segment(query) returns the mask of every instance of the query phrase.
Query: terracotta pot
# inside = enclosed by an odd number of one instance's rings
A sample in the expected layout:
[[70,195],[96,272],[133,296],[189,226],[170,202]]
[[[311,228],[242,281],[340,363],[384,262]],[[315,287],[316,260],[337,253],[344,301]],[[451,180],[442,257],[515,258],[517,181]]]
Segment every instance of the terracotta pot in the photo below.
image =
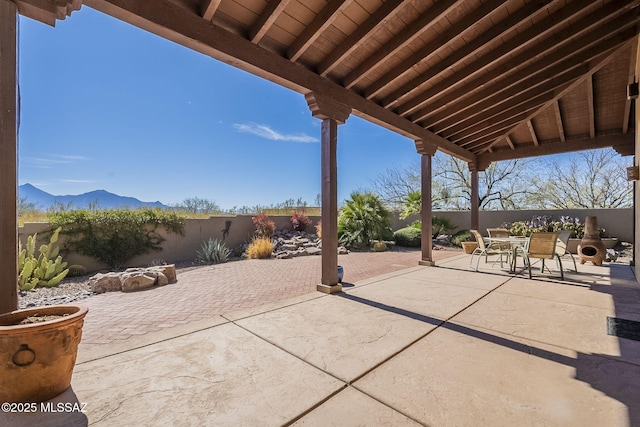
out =
[[478,247],[478,243],[476,242],[461,242],[465,254],[472,254],[474,250]]
[[[88,308],[76,305],[59,305],[19,310],[0,315],[0,389],[0,402],[40,402],[48,400],[64,392],[70,385],[77,354],[77,349],[81,339],[82,327]],[[28,317],[36,315],[63,315],[65,316],[53,320],[23,325],[17,324]]]

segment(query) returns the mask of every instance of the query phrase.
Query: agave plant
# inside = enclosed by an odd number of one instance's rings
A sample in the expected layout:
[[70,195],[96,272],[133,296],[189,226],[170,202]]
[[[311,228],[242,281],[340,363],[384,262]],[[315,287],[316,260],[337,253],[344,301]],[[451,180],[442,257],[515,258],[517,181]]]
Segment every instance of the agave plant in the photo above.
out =
[[363,193],[355,192],[350,195],[350,200],[347,200],[340,211],[338,218],[338,235],[340,243],[348,247],[368,247],[373,240],[388,240],[391,234],[389,212],[385,207],[381,199],[375,194],[369,192]]
[[215,264],[227,262],[231,255],[231,251],[225,243],[221,242],[216,239],[210,238],[209,240],[203,243],[201,251],[197,251],[198,261],[203,264]]

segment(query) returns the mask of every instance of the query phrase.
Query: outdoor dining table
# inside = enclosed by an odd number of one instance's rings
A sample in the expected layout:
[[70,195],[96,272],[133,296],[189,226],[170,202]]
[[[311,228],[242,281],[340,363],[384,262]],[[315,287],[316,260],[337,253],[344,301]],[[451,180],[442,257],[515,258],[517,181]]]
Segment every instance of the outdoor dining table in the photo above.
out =
[[515,273],[516,269],[516,261],[518,252],[522,253],[523,258],[527,258],[528,251],[528,247],[529,239],[525,237],[510,236],[508,237],[489,237],[488,240],[489,245],[496,243],[500,244],[504,244],[506,243],[510,245],[512,253],[511,255],[510,270],[511,273]]

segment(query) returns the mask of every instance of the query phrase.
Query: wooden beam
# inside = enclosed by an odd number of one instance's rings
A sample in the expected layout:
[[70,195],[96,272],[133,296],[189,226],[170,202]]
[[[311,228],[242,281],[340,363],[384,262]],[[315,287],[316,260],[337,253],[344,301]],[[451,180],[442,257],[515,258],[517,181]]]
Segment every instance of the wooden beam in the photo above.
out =
[[[527,120],[531,120],[542,110],[549,107],[563,96],[578,86],[582,84],[586,78],[591,79],[591,75],[595,73],[610,62],[619,52],[627,49],[630,44],[634,43],[636,37],[634,36],[633,38],[629,39],[617,49],[613,51],[608,55],[601,57],[598,61],[594,61],[589,64],[589,71],[583,78],[575,80],[575,81],[556,93],[553,99],[543,105],[537,110],[533,111],[527,118]],[[632,33],[636,33],[637,29],[631,29]],[[497,143],[500,140],[496,140],[493,144]]]
[[309,70],[301,64],[292,62],[239,36],[206,21],[168,0],[155,0],[152,8],[135,0],[85,0],[86,5],[184,46],[303,94],[311,92],[321,93],[334,100],[353,109],[353,113],[370,121],[412,139],[420,139],[436,144],[440,150],[467,161],[474,161],[475,155],[451,142],[407,120],[371,101]]
[[500,68],[493,73],[488,73],[475,79],[472,83],[458,87],[445,96],[438,99],[408,117],[412,122],[419,122],[424,127],[443,129],[482,112],[486,108],[507,97],[516,96],[526,90],[543,84],[570,70],[582,67],[586,74],[593,63],[600,63],[606,55],[630,38],[634,37],[635,29],[629,29],[623,32],[607,38],[599,31],[587,35],[582,41],[584,49],[578,49],[573,45],[566,45],[526,67],[514,67],[510,64]]
[[595,124],[595,108],[594,104],[593,81],[593,74],[589,74],[584,80],[586,85],[588,114],[589,126],[590,137],[594,138],[596,133]]
[[368,76],[379,64],[383,63],[394,54],[409,44],[423,32],[428,30],[436,23],[439,18],[447,13],[452,8],[462,4],[465,0],[443,0],[436,3],[431,8],[420,15],[420,17],[406,27],[399,33],[389,41],[384,44],[375,54],[370,56],[345,77],[343,85],[347,88],[351,88],[364,78]]
[[[627,84],[631,84],[636,82],[635,69],[636,68],[637,56],[638,41],[636,37],[630,48],[630,55],[629,70]],[[631,100],[627,98],[625,104],[623,116],[622,131],[623,133],[627,133],[629,128],[629,124],[631,111]]]
[[528,120],[526,123],[530,133],[533,143],[535,146],[539,146],[539,142],[534,128],[531,120]]
[[391,0],[386,2],[378,9],[363,23],[357,27],[355,31],[351,34],[333,51],[323,60],[318,68],[320,76],[327,76],[335,67],[343,59],[359,47],[359,42],[368,36],[380,25],[384,22],[392,19],[401,6],[409,2],[409,0]]
[[352,0],[330,0],[327,5],[305,29],[302,33],[289,48],[287,52],[288,56],[291,61],[297,61],[304,52],[322,33],[326,28],[330,26],[339,15],[341,11],[345,9],[350,4]]
[[[583,9],[585,1],[580,0],[570,4],[564,8],[518,34],[468,65],[401,104],[397,109],[398,114],[405,116],[412,113],[432,98],[441,96],[466,79],[474,78],[479,74],[484,73],[487,68],[507,56],[511,59],[502,66],[515,68],[548,51],[557,50],[557,45],[585,35],[594,26],[613,13],[619,13],[619,10],[600,9],[554,35],[554,42],[533,44],[542,37],[548,35],[566,21],[570,19],[575,19],[575,13]],[[622,31],[630,26],[637,24],[638,18],[635,14],[624,14],[621,21],[627,22],[625,26],[604,26],[605,30],[609,33]],[[398,96],[397,92],[392,94],[382,104],[387,106],[393,96],[404,98],[412,93],[408,92]],[[419,76],[411,82],[417,87],[423,83]],[[634,0],[623,0],[630,3]],[[588,0],[588,4],[594,0]]]
[[19,14],[49,25],[54,26],[57,20],[63,20],[73,12],[80,9],[82,5],[82,0],[15,0]]
[[564,129],[564,125],[563,124],[561,110],[560,112],[559,100],[555,100],[557,101],[552,104],[553,105],[553,109],[559,136],[560,140],[563,144],[566,140]]
[[221,2],[221,0],[204,0],[201,11],[201,16],[207,21],[211,21]]
[[515,148],[515,147],[509,135],[507,135],[506,134],[505,139],[511,150],[514,150]]
[[[381,105],[388,107],[395,105],[400,99],[407,96],[421,85],[437,75],[475,54],[488,44],[494,42],[496,38],[507,35],[523,22],[529,22],[536,17],[539,12],[545,11],[550,0],[530,3],[491,27],[486,31],[476,37],[471,37],[460,47],[443,59],[431,66],[417,77],[400,86],[384,98]],[[474,25],[484,18],[490,18],[496,10],[500,10],[504,2],[488,2],[472,13],[468,15],[455,25],[431,42],[426,44],[425,47],[386,74],[367,89],[365,96],[370,98],[376,95],[389,84],[429,55],[452,41],[464,36],[465,31],[474,30]]]
[[[390,84],[434,53],[452,41],[461,38],[465,34],[474,30],[474,25],[496,12],[502,4],[495,2],[487,2],[471,13],[463,17],[461,21],[433,39],[415,53],[411,55],[366,88],[363,95],[370,100]],[[468,56],[523,19],[530,18],[530,12],[531,4],[524,13],[517,12],[497,25],[493,25],[490,29],[481,35],[471,40],[444,60],[424,71],[421,75],[426,74],[432,77]],[[542,8],[545,2],[534,3],[535,7]],[[503,25],[505,21],[509,21],[510,25]]]
[[271,0],[253,25],[252,25],[249,38],[253,43],[258,44],[266,34],[271,27],[282,13],[291,0]]
[[482,163],[523,158],[542,156],[602,148],[615,147],[622,149],[625,147],[633,147],[635,142],[635,136],[631,134],[621,134],[604,135],[596,136],[596,138],[585,137],[577,138],[568,138],[564,144],[554,143],[550,142],[534,146],[525,147],[519,146],[517,150],[496,150],[492,153],[482,153],[477,156],[478,162]]
[[18,270],[17,201],[18,197],[17,184],[18,107],[18,63],[17,46],[18,34],[17,30],[18,14],[16,4],[8,0],[0,0],[0,314],[18,309],[17,284]]

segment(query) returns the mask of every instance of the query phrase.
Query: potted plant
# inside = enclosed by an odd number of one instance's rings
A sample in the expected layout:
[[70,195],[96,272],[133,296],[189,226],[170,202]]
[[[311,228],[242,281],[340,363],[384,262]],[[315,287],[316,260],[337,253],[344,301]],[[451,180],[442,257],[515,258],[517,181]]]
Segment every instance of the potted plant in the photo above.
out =
[[450,240],[451,244],[457,246],[461,246],[466,254],[472,254],[474,250],[478,247],[478,243],[474,240],[470,231],[468,230],[461,230],[451,236]]
[[18,310],[0,315],[0,390],[0,402],[40,402],[48,400],[62,393],[69,387],[81,337],[83,322],[89,308],[77,305],[56,305],[43,307]]

